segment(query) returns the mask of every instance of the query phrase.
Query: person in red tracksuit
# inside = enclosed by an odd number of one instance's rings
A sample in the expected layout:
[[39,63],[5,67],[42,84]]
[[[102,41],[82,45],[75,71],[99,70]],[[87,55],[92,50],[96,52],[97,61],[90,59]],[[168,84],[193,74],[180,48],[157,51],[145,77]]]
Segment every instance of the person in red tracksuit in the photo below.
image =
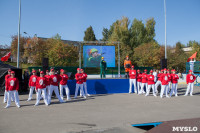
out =
[[7,104],[5,108],[6,108],[10,107],[11,101],[11,97],[14,93],[15,103],[18,108],[20,108],[19,98],[18,94],[19,86],[19,81],[15,76],[15,72],[13,71],[11,71],[11,76],[6,82],[6,87],[7,85],[6,89],[8,97],[8,99]]
[[171,76],[170,71],[171,70],[167,69],[168,79],[168,86],[166,90],[168,94],[169,93],[171,89]]
[[174,92],[175,94],[176,98],[178,96],[177,93],[177,88],[179,76],[176,74],[175,75],[176,71],[174,68],[172,71],[171,77],[172,81],[172,88],[170,94],[170,98]]
[[144,87],[145,85],[146,89],[147,92],[147,78],[148,74],[147,76],[147,70],[145,69],[143,74],[142,75],[142,82],[141,89],[139,93],[140,94],[145,94]]
[[142,73],[141,75],[139,68],[137,71],[137,78],[136,76],[137,81],[137,85],[138,95],[141,89],[141,86],[142,82],[141,84],[142,80]]
[[40,77],[37,77],[36,83],[36,87],[37,95],[35,106],[38,106],[40,101],[41,96],[41,92],[42,93],[45,104],[46,105],[48,106],[47,96],[46,91],[46,82],[47,84],[46,79],[44,76],[44,72],[42,71],[40,71]]
[[46,75],[44,76],[46,79],[46,94],[48,100],[48,95],[50,91],[50,77],[49,72],[50,71],[46,70]]
[[[8,73],[5,77],[5,88],[4,97],[4,101],[2,102],[6,103],[7,101],[7,93],[6,89],[7,85],[6,84],[7,80],[11,77],[11,68],[10,70],[9,68]],[[11,100],[14,101],[14,95],[11,95]]]
[[[36,72],[35,70],[32,71],[33,75],[30,77],[29,82],[30,92],[29,93],[29,97],[27,101],[30,101],[32,98],[33,92],[35,88],[36,90],[36,81],[37,77]],[[36,93],[37,93],[37,92],[36,91]]]
[[82,73],[81,72],[80,68],[77,68],[77,73],[75,74],[76,84],[75,96],[74,97],[76,100],[78,92],[79,89],[79,87],[82,92],[83,97],[86,98],[85,94],[83,90],[83,81],[84,77]]
[[66,93],[67,99],[67,100],[71,100],[70,96],[70,92],[69,88],[67,84],[68,79],[69,79],[67,74],[65,74],[65,72],[62,68],[60,71],[60,79],[61,77],[60,84],[60,95],[63,101],[64,97],[63,96],[63,90],[64,88]]
[[61,80],[59,75],[57,73],[56,75],[54,69],[51,69],[50,84],[50,90],[48,96],[48,104],[52,103],[51,102],[51,98],[53,91],[55,92],[56,96],[59,100],[60,103],[64,103],[65,101],[61,99],[60,94],[59,96],[58,85],[59,81]]
[[190,90],[190,96],[193,96],[192,92],[193,93],[194,80],[195,82],[196,78],[192,73],[194,71],[190,70],[189,69],[189,73],[186,77],[187,88],[186,92],[184,96],[187,96]]
[[137,89],[136,80],[136,74],[137,74],[135,69],[134,71],[134,64],[133,66],[132,64],[131,69],[129,72],[129,93],[132,93],[132,84],[134,84],[134,92],[137,93],[138,93]]
[[155,89],[155,84],[154,79],[153,70],[151,70],[149,75],[147,77],[148,82],[148,86],[147,91],[145,96],[148,96],[150,92],[151,87],[152,89],[153,94],[156,98]]
[[169,98],[168,93],[167,95],[167,91],[164,90],[167,90],[169,80],[168,77],[167,70],[165,67],[164,72],[161,77],[161,84],[162,82],[161,90],[160,97],[163,98],[163,93],[165,92],[167,98]]
[[[87,78],[87,74],[83,71],[85,70],[81,69],[81,73],[83,74],[83,85],[84,89],[82,90],[85,90],[85,94],[86,96],[90,96],[90,94],[88,94],[87,89],[87,83],[86,82]],[[82,91],[80,89],[80,96],[82,96]]]
[[155,85],[155,91],[157,95],[158,92],[158,86],[162,84],[161,81],[161,77],[163,73],[163,69],[160,71],[162,72],[157,75],[158,79]]

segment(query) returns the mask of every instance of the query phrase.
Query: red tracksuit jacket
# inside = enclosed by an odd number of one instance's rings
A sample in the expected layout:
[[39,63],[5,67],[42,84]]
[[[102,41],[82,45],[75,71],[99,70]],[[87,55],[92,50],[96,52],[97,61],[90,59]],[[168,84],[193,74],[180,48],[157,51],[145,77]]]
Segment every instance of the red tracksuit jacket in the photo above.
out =
[[173,83],[176,84],[174,83],[178,83],[179,76],[176,74],[171,74],[171,75],[172,84]]
[[161,81],[161,77],[163,73],[159,73],[157,76],[159,81]]
[[129,73],[129,78],[132,79],[136,79],[136,70],[130,70]]
[[36,75],[32,75],[29,80],[29,86],[31,86],[35,87],[36,85],[37,76]]
[[149,76],[145,73],[143,73],[142,76],[142,83],[147,83],[147,76]]
[[87,74],[85,73],[83,73],[83,82],[86,82],[87,78]]
[[17,78],[16,77],[14,78],[9,78],[6,83],[6,87],[7,85],[6,90],[9,91],[17,90],[18,92],[19,88],[19,82]]
[[168,74],[164,74],[164,72],[161,77],[161,81],[162,85],[168,85],[169,81]]
[[36,90],[41,89],[47,88],[46,87],[46,78],[44,77],[38,77],[36,83]]
[[148,85],[150,85],[155,84],[154,79],[154,75],[148,75],[147,77],[148,81]]
[[137,74],[137,78],[136,76],[137,79],[137,82],[142,82],[142,74],[138,73],[140,74]]
[[61,80],[60,81],[60,85],[66,85],[68,80],[68,75],[66,74],[62,74],[64,75],[60,75]]
[[82,73],[76,73],[75,75],[76,83],[79,84],[83,84],[83,78],[84,78]]
[[7,87],[6,81],[7,83],[8,77],[9,79],[11,75],[7,74],[5,77],[5,87]]
[[60,77],[58,74],[54,74],[56,75],[51,75],[50,78],[50,85],[57,86],[58,86],[58,82],[59,83],[61,78]]
[[46,75],[44,76],[46,79],[46,86],[49,86],[50,84],[50,75]]
[[188,83],[193,83],[196,79],[196,77],[194,75],[190,74],[189,73],[186,77],[186,81],[188,85]]

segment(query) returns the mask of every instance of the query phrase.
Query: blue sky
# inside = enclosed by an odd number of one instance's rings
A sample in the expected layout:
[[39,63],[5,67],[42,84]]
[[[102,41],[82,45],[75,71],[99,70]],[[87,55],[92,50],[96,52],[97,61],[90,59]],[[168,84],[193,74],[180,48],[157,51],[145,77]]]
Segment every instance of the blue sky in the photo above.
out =
[[[93,28],[97,39],[102,39],[102,31],[103,27],[109,28],[112,23],[124,16],[128,17],[131,21],[136,18],[145,22],[145,20],[151,17],[154,17],[156,22],[156,28],[155,26],[156,35],[155,39],[157,40],[159,44],[164,44],[164,0],[21,0],[22,11],[21,16],[21,34],[24,36],[31,36],[31,37],[35,34],[40,37],[46,37],[48,38],[53,36],[57,33],[61,34],[62,39],[71,40],[82,41],[84,36],[84,31],[91,25]],[[200,42],[200,0],[166,0],[167,10],[167,45],[175,45],[175,43],[179,41],[185,44],[190,40],[195,40]],[[0,0],[0,44],[6,44],[10,45],[12,35],[16,35],[18,31],[18,23],[19,11],[18,13],[19,5],[18,7],[19,1],[17,0]],[[28,35],[22,34],[27,31]]]

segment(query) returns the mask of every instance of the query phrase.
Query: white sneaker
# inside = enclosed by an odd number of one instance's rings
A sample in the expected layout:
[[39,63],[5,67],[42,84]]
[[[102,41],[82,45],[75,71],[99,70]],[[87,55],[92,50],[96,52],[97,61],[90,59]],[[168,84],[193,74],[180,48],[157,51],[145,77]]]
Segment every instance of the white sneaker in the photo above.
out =
[[92,96],[89,94],[87,94],[87,96]]
[[160,96],[160,98],[163,98],[163,96]]
[[183,96],[188,96],[186,94]]
[[36,106],[38,106],[38,104],[33,105]]
[[170,98],[168,95],[165,97]]
[[190,94],[190,96],[193,96],[193,94]]
[[71,98],[68,98],[67,101],[71,100]]
[[128,93],[131,94],[131,92]]
[[175,95],[175,97],[178,97],[178,95]]
[[88,97],[84,96],[85,99]]
[[31,99],[26,100],[29,101],[31,101]]
[[154,94],[155,97],[158,97],[156,96],[158,95]]
[[148,96],[146,93],[145,97]]
[[16,106],[19,108],[22,106],[18,105]]
[[5,106],[4,108],[9,108],[9,106]]

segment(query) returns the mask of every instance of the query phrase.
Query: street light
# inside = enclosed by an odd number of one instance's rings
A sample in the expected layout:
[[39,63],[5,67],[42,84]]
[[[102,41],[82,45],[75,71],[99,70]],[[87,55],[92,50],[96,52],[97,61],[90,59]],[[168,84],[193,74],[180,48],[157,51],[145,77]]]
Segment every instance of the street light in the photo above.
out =
[[164,6],[165,20],[165,59],[167,59],[167,47],[166,49],[167,45],[167,39],[166,26],[166,0],[164,0]]
[[18,30],[18,44],[17,57],[17,68],[19,68],[19,61],[20,55],[19,57],[20,51],[20,27],[21,13],[21,0],[19,0],[19,17]]

